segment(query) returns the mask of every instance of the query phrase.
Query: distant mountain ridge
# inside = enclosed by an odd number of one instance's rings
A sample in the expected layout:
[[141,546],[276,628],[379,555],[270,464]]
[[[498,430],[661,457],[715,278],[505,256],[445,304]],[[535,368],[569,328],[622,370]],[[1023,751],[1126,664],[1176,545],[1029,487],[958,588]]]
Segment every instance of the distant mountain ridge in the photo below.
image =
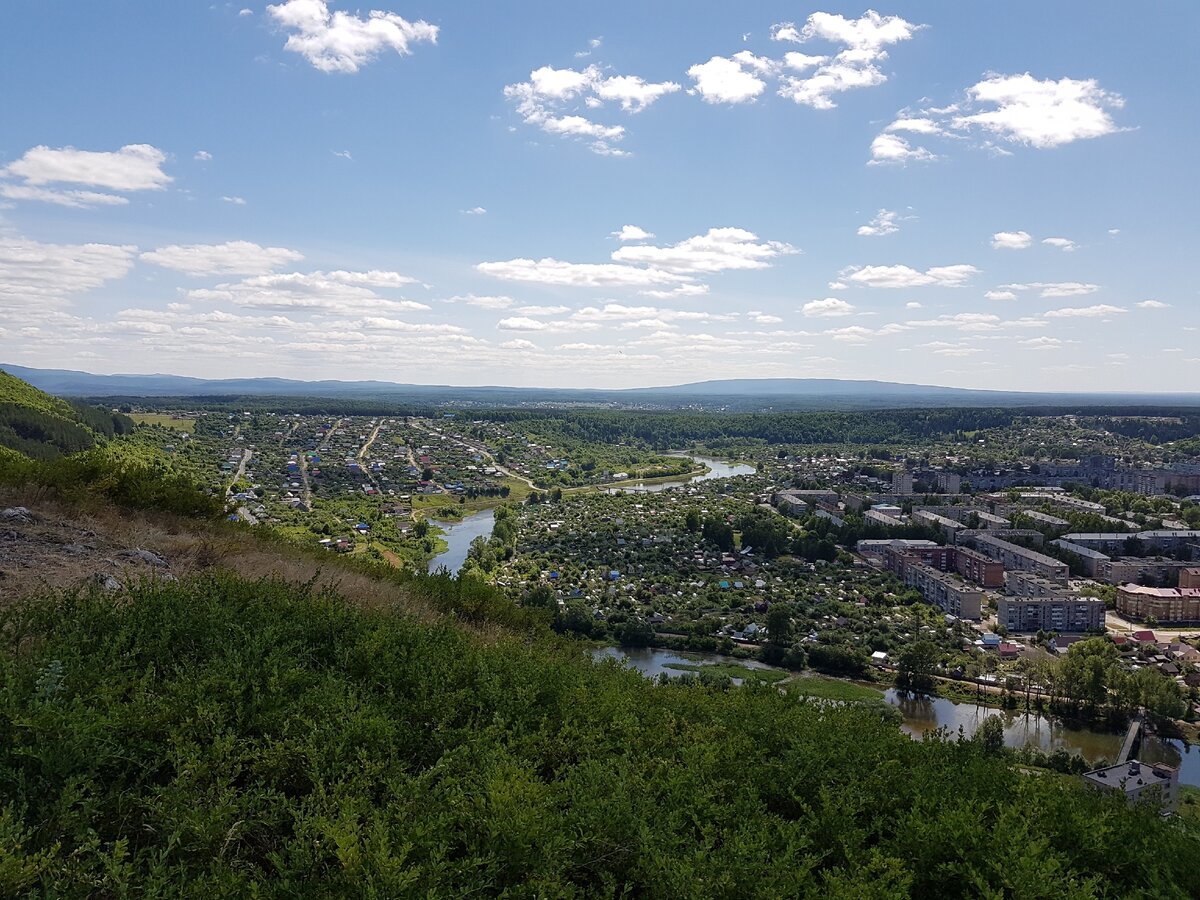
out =
[[1200,406],[1200,393],[1030,392],[972,389],[867,380],[788,378],[711,380],[670,386],[619,389],[535,388],[406,384],[376,380],[348,381],[329,380],[309,381],[273,377],[210,379],[164,374],[97,375],[81,371],[33,368],[0,363],[0,368],[51,394],[86,397],[327,397],[491,406],[575,404],[674,409],[684,407],[723,408],[743,410],[795,410],[967,406],[1051,406],[1058,407],[1112,405]]

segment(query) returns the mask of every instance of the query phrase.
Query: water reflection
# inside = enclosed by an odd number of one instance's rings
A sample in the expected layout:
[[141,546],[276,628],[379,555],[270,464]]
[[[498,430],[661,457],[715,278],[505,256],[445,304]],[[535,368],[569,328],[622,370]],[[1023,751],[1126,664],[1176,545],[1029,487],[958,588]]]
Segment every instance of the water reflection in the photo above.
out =
[[609,488],[607,493],[651,493],[679,487],[690,483],[751,474],[757,470],[752,466],[738,463],[733,463],[707,456],[674,453],[667,456],[685,457],[708,467],[708,472],[673,480],[647,484],[630,484],[625,486]]
[[494,525],[494,511],[490,508],[465,517],[459,522],[446,522],[433,520],[433,524],[443,531],[442,538],[448,545],[448,549],[429,560],[428,571],[432,573],[444,568],[452,575],[458,574],[466,560],[471,542],[478,536],[490,536]]

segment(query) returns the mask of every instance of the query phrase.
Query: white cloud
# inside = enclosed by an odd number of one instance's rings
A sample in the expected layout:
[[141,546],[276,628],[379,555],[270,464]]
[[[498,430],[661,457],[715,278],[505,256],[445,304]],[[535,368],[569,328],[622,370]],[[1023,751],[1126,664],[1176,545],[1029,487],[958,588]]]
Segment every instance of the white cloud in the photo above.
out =
[[[766,86],[765,81],[756,74],[753,68],[743,64],[742,54],[737,54],[732,58],[714,56],[704,63],[692,65],[686,72],[695,82],[694,90],[706,103],[729,103],[733,104],[751,102],[761,95]],[[745,56],[753,58],[751,54],[743,52]]]
[[58,301],[72,294],[83,293],[125,276],[132,266],[136,248],[128,245],[88,244],[76,245],[42,243],[20,237],[6,237],[0,234],[0,307],[12,307],[37,310],[41,305]]
[[958,264],[949,266],[932,267],[923,272],[904,265],[849,267],[838,274],[845,280],[855,284],[876,288],[908,288],[930,286],[957,287],[963,285],[973,276],[979,273],[979,269],[970,265]]
[[1047,311],[1042,315],[1046,318],[1086,318],[1105,317],[1127,312],[1124,308],[1110,305],[1101,304],[1087,307],[1068,307]]
[[550,316],[559,315],[571,311],[569,307],[558,305],[547,306],[545,305],[528,305],[514,308],[514,312],[528,316]]
[[910,301],[905,304],[905,309],[919,309],[923,308],[923,304],[919,302],[915,301]]
[[1072,252],[1077,249],[1077,245],[1073,240],[1062,237],[1049,237],[1042,240],[1042,244],[1054,247],[1066,252]]
[[1021,283],[1001,285],[1002,289],[1006,291],[1018,291],[1035,290],[1040,292],[1040,297],[1048,299],[1087,295],[1095,292],[1100,289],[1097,284],[1074,282],[1058,282],[1052,283],[1034,282],[1025,284]]
[[784,75],[777,93],[796,102],[818,109],[830,109],[834,107],[833,95],[849,90],[877,85],[886,81],[887,77],[876,64],[886,59],[888,45],[907,40],[921,27],[896,16],[881,16],[873,10],[869,10],[859,19],[847,19],[841,15],[819,12],[811,14],[801,30],[791,23],[776,25],[772,31],[772,39],[779,41],[804,42],[815,39],[822,39],[846,47],[832,57],[806,57],[795,61],[802,67],[815,66],[814,72],[804,76]]
[[1165,303],[1157,300],[1149,299],[1135,303],[1137,307],[1143,309],[1160,309],[1169,308],[1170,304]]
[[655,235],[635,225],[623,225],[619,231],[612,232],[610,236],[622,242],[631,241],[643,241],[653,238]]
[[222,196],[221,200],[230,204],[240,206],[246,205],[246,200],[239,196]]
[[899,213],[881,208],[868,224],[860,226],[856,233],[860,236],[884,236],[896,233],[900,230],[898,222]]
[[871,155],[870,165],[898,164],[903,165],[909,162],[923,162],[937,159],[936,155],[925,148],[920,146],[914,147],[905,139],[893,134],[880,134],[873,139],[870,149]]
[[540,331],[545,330],[551,326],[548,323],[528,317],[519,317],[507,317],[500,320],[497,324],[497,328],[501,330],[520,331]]
[[248,241],[231,241],[223,244],[207,245],[171,245],[140,254],[140,260],[178,271],[191,276],[238,274],[242,275],[256,275],[268,273],[288,263],[303,259],[302,253],[281,247],[264,247]]
[[1065,342],[1058,338],[1046,336],[1041,336],[1019,341],[1018,344],[1028,349],[1035,350],[1053,350],[1061,348]]
[[193,159],[197,161],[209,161],[213,158],[211,153],[205,150],[199,150],[194,154]]
[[72,208],[88,208],[100,205],[125,205],[129,202],[125,197],[101,192],[74,190],[56,190],[38,187],[0,182],[0,197],[12,200],[27,200],[45,202]]
[[664,247],[643,244],[623,246],[612,253],[612,260],[619,262],[647,264],[673,271],[689,273],[713,273],[731,269],[756,269],[769,267],[771,259],[783,254],[795,253],[796,249],[785,243],[776,241],[759,242],[756,234],[743,229],[726,227],[709,229],[707,233],[689,238],[676,244]]
[[379,289],[396,289],[413,283],[414,279],[396,272],[374,270],[361,272],[337,270],[326,272],[265,274],[249,277],[239,282],[219,285],[214,289],[203,288],[189,291],[187,296],[190,300],[213,303],[227,302],[243,308],[274,310],[298,310],[321,311],[339,315],[375,315],[381,312],[427,311],[431,308],[426,304],[405,299],[389,299],[375,292]]
[[486,209],[480,206],[477,206],[460,211],[465,215],[470,215],[474,216],[483,215],[487,213]]
[[20,158],[0,170],[0,179],[20,179],[20,184],[0,183],[0,194],[8,199],[40,201],[75,207],[126,204],[126,198],[113,194],[87,190],[52,188],[46,185],[80,185],[125,193],[146,190],[161,190],[173,180],[161,168],[167,157],[162,151],[150,145],[125,145],[118,151],[84,151],[72,147],[54,148],[39,146],[30,149]]
[[497,310],[507,309],[513,306],[515,302],[511,297],[505,296],[479,296],[471,294],[464,297],[455,297],[450,299],[453,301],[461,300],[471,306],[484,309]]
[[1050,148],[1082,139],[1096,138],[1119,130],[1107,110],[1122,107],[1124,102],[1118,95],[1102,90],[1094,79],[1076,80],[1070,78],[1039,80],[1028,73],[1020,75],[993,75],[968,89],[967,94],[977,103],[991,105],[994,109],[953,118],[954,127],[961,129],[977,126],[1011,142],[1022,143],[1038,148]]
[[504,349],[530,351],[535,351],[539,348],[530,341],[523,339],[515,339],[503,342],[499,345]]
[[838,317],[852,314],[855,310],[854,306],[846,301],[835,298],[826,298],[819,300],[814,300],[804,304],[801,311],[805,317]]
[[885,131],[890,132],[902,131],[920,134],[939,135],[944,133],[943,128],[932,118],[921,116],[901,116],[888,125]]
[[422,20],[411,22],[392,12],[372,10],[365,19],[340,11],[330,13],[325,0],[286,0],[281,4],[268,6],[266,12],[290,33],[284,48],[301,55],[317,69],[323,72],[354,73],[389,47],[401,56],[411,54],[411,45],[422,42],[437,43],[439,28]]
[[571,263],[551,258],[536,260],[520,258],[506,261],[478,263],[475,268],[484,274],[504,280],[567,286],[590,287],[642,287],[675,283],[686,279],[675,273],[653,268],[646,268],[608,263],[598,264]]
[[606,125],[576,113],[573,105],[581,101],[586,108],[593,110],[603,106],[606,101],[616,101],[625,112],[634,113],[640,112],[666,95],[681,90],[680,85],[673,82],[651,83],[638,76],[605,76],[598,66],[592,65],[582,70],[564,69],[544,66],[531,72],[529,81],[506,85],[504,95],[516,104],[517,111],[524,122],[550,134],[587,140],[592,151],[604,155],[627,155],[613,145],[624,138],[625,128],[620,125]]
[[353,161],[352,153],[348,150],[331,150],[331,155],[351,161]]
[[5,176],[22,178],[27,184],[40,185],[63,183],[87,185],[125,192],[162,189],[173,180],[161,170],[167,156],[162,151],[150,145],[140,144],[125,146],[114,152],[76,150],[72,147],[56,148],[37,146],[27,151],[23,156],[0,171]]
[[985,299],[995,301],[1013,301],[1017,299],[1016,293],[1010,290],[990,290],[984,293]]
[[992,235],[992,247],[996,249],[1026,249],[1032,244],[1032,237],[1028,232],[1022,231],[1015,232],[998,232]]

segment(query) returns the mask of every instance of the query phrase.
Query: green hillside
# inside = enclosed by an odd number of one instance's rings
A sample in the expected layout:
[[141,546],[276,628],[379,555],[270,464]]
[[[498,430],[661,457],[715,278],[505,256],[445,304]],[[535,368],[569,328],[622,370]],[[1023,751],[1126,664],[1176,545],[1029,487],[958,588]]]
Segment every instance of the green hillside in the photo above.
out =
[[[198,580],[134,587],[127,603],[104,596],[49,596],[0,612],[0,894],[7,896],[734,897],[1194,897],[1200,895],[1200,841],[1193,826],[1085,789],[1077,778],[1019,769],[1011,752],[951,736],[915,742],[869,707],[812,702],[767,686],[732,688],[712,681],[660,686],[613,665],[592,665],[581,650],[535,630],[516,634],[354,608],[334,594],[215,574]],[[436,591],[444,578],[411,589]]]
[[89,449],[96,445],[98,440],[131,430],[132,424],[128,417],[84,404],[73,404],[44,392],[0,369],[0,447],[11,449],[33,459],[48,459]]

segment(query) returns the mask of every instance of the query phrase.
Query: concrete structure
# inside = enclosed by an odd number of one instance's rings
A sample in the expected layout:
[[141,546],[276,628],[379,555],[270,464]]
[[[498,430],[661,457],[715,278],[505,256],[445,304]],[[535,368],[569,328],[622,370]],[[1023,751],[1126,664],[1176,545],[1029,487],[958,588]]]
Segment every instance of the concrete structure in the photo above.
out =
[[1200,588],[1200,567],[1186,568],[1180,573],[1179,584],[1179,588]]
[[930,542],[923,545],[915,546],[898,541],[883,550],[883,560],[885,568],[903,580],[906,567],[913,564],[919,564],[943,572],[947,572],[953,569],[956,548],[934,544]]
[[1133,583],[1156,586],[1174,586],[1180,583],[1181,573],[1191,567],[1192,563],[1162,558],[1121,557],[1098,563],[1094,577],[1107,583],[1114,584]]
[[890,528],[902,527],[908,523],[899,517],[872,508],[863,513],[863,518],[865,522],[872,524]]
[[955,569],[963,577],[985,587],[994,588],[1004,586],[1004,568],[1002,563],[991,559],[976,551],[966,547],[955,547]]
[[965,530],[965,526],[960,522],[946,516],[926,510],[921,510],[914,513],[912,518],[915,523],[938,529],[945,535],[947,540],[954,541],[958,533]]
[[1102,629],[1105,621],[1105,605],[1102,599],[1091,597],[1001,597],[997,604],[997,620],[1012,632],[1026,632],[1047,631],[1075,633]]
[[822,502],[834,504],[838,503],[838,495],[835,491],[827,489],[806,490],[790,489],[777,492],[772,499],[777,508],[788,515],[806,515],[810,507]]
[[1024,516],[1039,525],[1043,525],[1055,528],[1067,528],[1070,524],[1067,520],[1045,513],[1035,510],[1027,510],[1020,513]]
[[913,479],[911,473],[905,472],[894,472],[892,478],[892,492],[898,495],[911,495],[913,492]]
[[988,557],[1001,562],[1006,570],[1027,571],[1065,584],[1069,574],[1069,569],[1067,564],[1033,550],[1029,550],[994,536],[980,534],[975,536],[973,542],[976,550]]
[[1080,558],[1083,564],[1085,573],[1090,577],[1095,577],[1100,564],[1109,561],[1110,557],[1106,554],[1094,549],[1070,542],[1064,539],[1059,539],[1051,542],[1052,545],[1057,547]]
[[1010,529],[1012,526],[1012,522],[1005,518],[985,511],[977,510],[970,510],[976,514],[982,527],[987,530],[995,530]]
[[1031,572],[1009,571],[1005,573],[1005,590],[1008,595],[1016,597],[1035,598],[1060,597],[1067,594],[1067,589],[1063,583],[1045,578]]
[[981,615],[982,593],[979,589],[968,585],[952,575],[919,563],[909,563],[904,566],[904,578],[905,584],[918,590],[926,601],[939,607],[945,612],[960,618],[979,619]]
[[1096,789],[1121,792],[1130,803],[1145,802],[1154,803],[1162,812],[1173,812],[1177,808],[1179,788],[1179,770],[1161,763],[1149,764],[1134,759],[1120,764],[1089,772],[1082,776],[1086,784]]
[[935,482],[937,489],[940,493],[953,494],[957,494],[961,492],[962,479],[960,475],[949,472],[939,472],[935,477]]
[[1149,553],[1163,553],[1190,552],[1190,545],[1200,541],[1200,530],[1177,530],[1163,529],[1128,533],[1113,532],[1087,533],[1072,533],[1064,535],[1063,539],[1104,552],[1120,554],[1125,553],[1131,539]]
[[1127,618],[1144,619],[1151,616],[1161,623],[1181,623],[1200,622],[1200,588],[1165,588],[1149,587],[1133,584],[1125,584],[1118,587],[1116,605],[1118,611]]

